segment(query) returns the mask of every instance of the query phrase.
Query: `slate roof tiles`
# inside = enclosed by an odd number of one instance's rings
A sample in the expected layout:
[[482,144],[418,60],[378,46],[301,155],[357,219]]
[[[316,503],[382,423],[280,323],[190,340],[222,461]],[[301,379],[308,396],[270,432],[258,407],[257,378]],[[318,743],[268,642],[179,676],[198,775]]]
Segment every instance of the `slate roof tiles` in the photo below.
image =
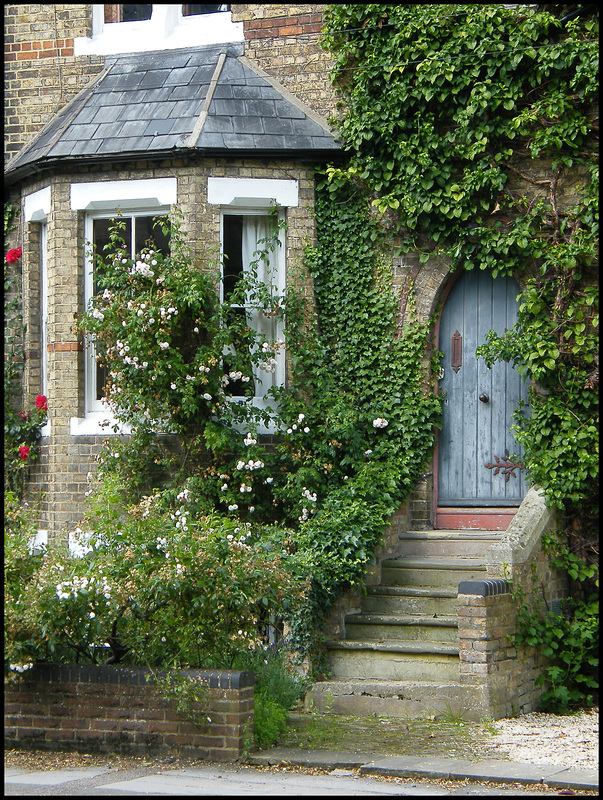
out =
[[242,43],[163,52],[143,53],[107,58],[104,71],[53,118],[40,132],[7,166],[6,177],[15,179],[33,165],[49,165],[65,159],[84,159],[94,161],[127,155],[177,155],[179,151],[241,155],[241,151],[270,154],[334,154],[341,148],[324,121],[244,57]]

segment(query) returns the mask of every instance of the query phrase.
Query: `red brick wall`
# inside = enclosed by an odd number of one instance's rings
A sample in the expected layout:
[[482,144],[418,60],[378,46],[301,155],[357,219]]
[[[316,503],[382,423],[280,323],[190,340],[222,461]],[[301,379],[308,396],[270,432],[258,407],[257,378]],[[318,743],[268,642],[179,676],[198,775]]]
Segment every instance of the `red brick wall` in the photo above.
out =
[[115,666],[40,665],[5,685],[5,747],[41,750],[65,750],[83,752],[117,753],[124,755],[175,755],[210,760],[233,761],[241,757],[245,749],[249,749],[253,740],[254,704],[254,676],[251,672],[183,670],[179,674],[200,679],[208,689],[208,699],[202,710],[205,722],[199,727],[183,718],[147,677],[150,670]]

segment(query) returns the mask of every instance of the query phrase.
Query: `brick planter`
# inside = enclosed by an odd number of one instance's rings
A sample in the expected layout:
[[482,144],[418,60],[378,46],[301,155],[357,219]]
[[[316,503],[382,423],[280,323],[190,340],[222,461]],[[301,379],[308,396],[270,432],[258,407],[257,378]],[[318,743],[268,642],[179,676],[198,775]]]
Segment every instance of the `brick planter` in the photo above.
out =
[[197,726],[179,715],[151,679],[147,680],[150,670],[116,666],[38,665],[15,681],[5,683],[5,747],[29,749],[111,753],[126,755],[175,755],[210,760],[233,761],[241,757],[245,749],[249,750],[253,740],[254,706],[254,674],[248,671],[204,670],[181,670],[174,673],[198,679],[207,689],[207,698],[203,704],[203,723]]

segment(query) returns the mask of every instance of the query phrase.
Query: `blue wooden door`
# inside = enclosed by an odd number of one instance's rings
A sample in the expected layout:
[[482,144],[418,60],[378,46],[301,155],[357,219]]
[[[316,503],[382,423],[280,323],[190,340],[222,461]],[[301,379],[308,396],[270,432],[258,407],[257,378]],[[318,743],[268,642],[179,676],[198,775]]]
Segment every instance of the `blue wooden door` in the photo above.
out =
[[501,334],[516,323],[519,287],[513,278],[500,276],[494,279],[489,271],[473,270],[461,275],[449,293],[441,315],[438,347],[443,353],[441,387],[446,393],[443,408],[443,427],[439,434],[437,492],[438,506],[489,507],[518,506],[526,492],[524,471],[517,466],[521,454],[510,429],[514,422],[513,413],[520,399],[528,399],[524,382],[512,365],[497,362],[490,370],[475,354],[476,348],[485,342],[489,329]]

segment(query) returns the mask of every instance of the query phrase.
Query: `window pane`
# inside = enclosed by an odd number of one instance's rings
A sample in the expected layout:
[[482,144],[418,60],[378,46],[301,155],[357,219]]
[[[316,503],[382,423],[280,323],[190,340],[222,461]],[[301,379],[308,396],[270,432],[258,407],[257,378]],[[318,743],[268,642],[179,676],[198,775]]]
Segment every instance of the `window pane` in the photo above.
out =
[[160,252],[165,256],[169,254],[169,237],[164,234],[158,221],[165,218],[145,216],[135,218],[135,253],[139,252],[144,248],[149,247]]
[[152,4],[104,4],[104,22],[109,23],[150,20],[152,11]]
[[[95,219],[93,222],[93,239],[94,251],[96,255],[94,262],[94,270],[93,293],[97,295],[98,289],[98,277],[100,273],[100,265],[97,258],[103,258],[105,255],[104,247],[110,242],[110,229],[114,224],[113,219]],[[107,369],[96,362],[96,375],[95,400],[101,400],[105,395],[104,388],[108,375]],[[131,242],[131,221],[128,217],[124,219],[126,227],[122,233],[124,240],[127,244]]]
[[183,4],[182,9],[182,16],[189,16],[228,11],[230,10],[230,4]]
[[239,215],[225,215],[223,219],[223,253],[224,257],[223,268],[223,294],[224,302],[228,302],[238,281],[243,273],[242,245],[243,227],[243,216]]

